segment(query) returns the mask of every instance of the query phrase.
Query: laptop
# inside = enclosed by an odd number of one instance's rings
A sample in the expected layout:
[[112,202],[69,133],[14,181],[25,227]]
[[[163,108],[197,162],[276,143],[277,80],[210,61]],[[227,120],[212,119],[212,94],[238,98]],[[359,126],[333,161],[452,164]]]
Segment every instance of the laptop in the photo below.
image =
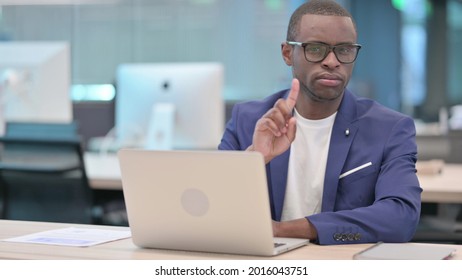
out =
[[134,244],[143,248],[165,249],[265,256],[273,256],[307,244],[310,240],[291,238],[274,238],[273,234],[265,167],[262,155],[256,152],[230,151],[164,151],[133,149],[122,149],[117,153],[121,170],[123,190],[132,237]]
[[456,248],[448,245],[427,244],[415,243],[386,243],[380,242],[375,244],[360,252],[356,253],[353,257],[353,259],[366,260],[440,260],[449,259],[456,252]]

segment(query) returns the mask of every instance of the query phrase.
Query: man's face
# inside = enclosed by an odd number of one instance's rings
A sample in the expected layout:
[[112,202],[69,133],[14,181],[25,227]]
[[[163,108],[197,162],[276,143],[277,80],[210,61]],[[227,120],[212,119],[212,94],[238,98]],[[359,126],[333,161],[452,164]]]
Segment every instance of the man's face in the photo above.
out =
[[[330,51],[325,59],[316,63],[307,61],[304,54],[304,48],[299,46],[291,46],[285,45],[286,51],[283,50],[284,59],[288,65],[291,65],[294,77],[300,81],[300,85],[301,93],[307,95],[311,99],[315,101],[322,102],[335,100],[341,97],[352,73],[354,63],[346,64],[339,62],[334,53]],[[357,35],[352,21],[349,17],[314,15],[308,14],[303,16],[300,24],[298,34],[294,41],[303,42],[311,42],[324,43],[332,46],[335,45],[349,43],[356,43]]]

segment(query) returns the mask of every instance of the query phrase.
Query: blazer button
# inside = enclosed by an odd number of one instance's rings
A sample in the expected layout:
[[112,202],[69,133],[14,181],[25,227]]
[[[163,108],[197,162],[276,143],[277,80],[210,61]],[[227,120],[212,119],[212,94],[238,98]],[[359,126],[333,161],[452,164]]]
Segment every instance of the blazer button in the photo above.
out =
[[356,236],[352,233],[349,233],[348,236],[348,241],[353,241],[355,237]]
[[341,241],[344,241],[342,242],[347,241],[348,235],[346,234],[342,234],[341,237]]
[[340,241],[341,239],[341,234],[339,233],[334,233],[333,238],[335,241]]
[[359,240],[361,239],[361,234],[360,233],[356,233],[354,236],[354,240],[358,241]]

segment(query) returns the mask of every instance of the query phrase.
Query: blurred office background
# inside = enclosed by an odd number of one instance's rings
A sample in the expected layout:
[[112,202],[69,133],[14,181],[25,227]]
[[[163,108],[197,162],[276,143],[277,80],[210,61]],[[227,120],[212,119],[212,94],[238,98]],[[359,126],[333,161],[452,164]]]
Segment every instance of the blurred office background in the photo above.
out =
[[[97,90],[77,86],[114,84],[116,67],[122,63],[147,62],[180,62],[217,61],[223,63],[226,71],[224,97],[228,101],[242,100],[262,97],[289,85],[290,72],[281,59],[279,43],[284,42],[289,15],[303,0],[55,0],[0,0],[0,41],[68,41],[71,47],[71,73],[75,101],[110,101],[114,96],[103,88],[98,96]],[[426,121],[437,121],[440,109],[462,103],[462,52],[462,0],[343,0],[339,2],[350,10],[357,22],[359,34],[359,43],[363,44],[350,87],[359,94],[372,97],[387,106]]]
[[[299,0],[0,0],[0,42],[45,41],[68,42],[70,49],[70,81],[69,96],[73,102],[73,117],[77,121],[87,149],[89,139],[107,134],[115,126],[116,70],[119,65],[127,63],[190,62],[219,62],[225,67],[223,97],[227,105],[227,118],[232,104],[238,101],[261,98],[289,86],[291,74],[281,57],[280,45],[285,39],[288,20],[293,10],[305,1]],[[359,95],[370,97],[391,108],[408,114],[415,118],[418,130],[419,160],[440,159],[447,162],[462,163],[462,136],[457,122],[451,127],[451,119],[456,119],[458,105],[462,104],[462,11],[462,0],[337,0],[351,12],[356,21],[361,49],[349,87]]]

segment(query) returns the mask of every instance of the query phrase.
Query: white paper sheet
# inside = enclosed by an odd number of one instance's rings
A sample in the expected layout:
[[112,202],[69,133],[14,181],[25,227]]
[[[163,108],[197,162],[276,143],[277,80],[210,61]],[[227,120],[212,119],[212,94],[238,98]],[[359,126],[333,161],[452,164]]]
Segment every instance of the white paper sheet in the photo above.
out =
[[40,232],[28,235],[5,239],[3,241],[13,242],[30,243],[79,247],[86,247],[108,242],[131,237],[131,233],[129,229],[125,230],[112,230],[94,229],[84,228],[70,227],[61,229]]

